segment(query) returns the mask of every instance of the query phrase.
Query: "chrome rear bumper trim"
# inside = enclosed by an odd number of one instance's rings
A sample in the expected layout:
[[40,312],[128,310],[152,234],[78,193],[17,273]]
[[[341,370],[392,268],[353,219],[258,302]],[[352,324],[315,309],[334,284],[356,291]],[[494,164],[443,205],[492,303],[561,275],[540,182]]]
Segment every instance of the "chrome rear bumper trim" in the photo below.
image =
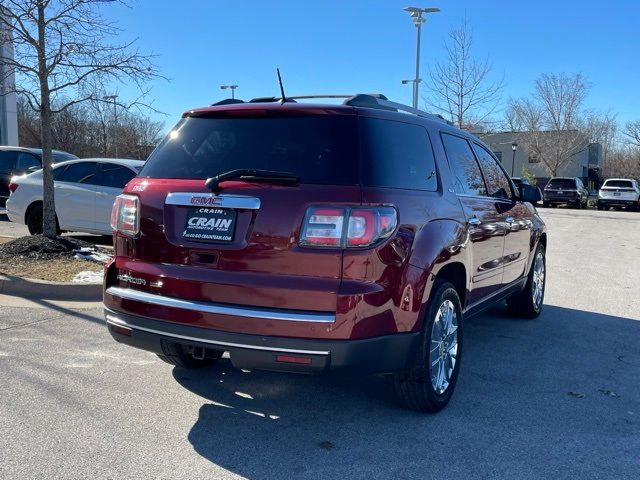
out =
[[265,309],[221,304],[172,298],[127,288],[115,287],[109,287],[105,292],[113,296],[145,303],[173,308],[216,314],[262,319],[273,320],[305,322],[324,323],[334,323],[336,319],[334,314],[295,310],[275,309]]
[[256,345],[234,343],[207,339],[172,333],[138,326],[130,324],[112,314],[105,314],[107,323],[115,326],[138,330],[166,337],[169,337],[192,342],[203,343],[230,348],[236,348],[294,354],[309,355],[321,355],[325,356],[331,353],[327,351],[302,350],[273,347],[268,347]]

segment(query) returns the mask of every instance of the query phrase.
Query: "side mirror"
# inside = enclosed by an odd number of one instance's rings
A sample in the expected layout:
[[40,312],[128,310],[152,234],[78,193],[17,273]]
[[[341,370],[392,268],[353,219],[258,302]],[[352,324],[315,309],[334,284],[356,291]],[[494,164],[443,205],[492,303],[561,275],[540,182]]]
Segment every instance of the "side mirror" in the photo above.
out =
[[537,186],[525,184],[521,184],[520,187],[520,200],[526,202],[534,203],[542,200],[542,192]]

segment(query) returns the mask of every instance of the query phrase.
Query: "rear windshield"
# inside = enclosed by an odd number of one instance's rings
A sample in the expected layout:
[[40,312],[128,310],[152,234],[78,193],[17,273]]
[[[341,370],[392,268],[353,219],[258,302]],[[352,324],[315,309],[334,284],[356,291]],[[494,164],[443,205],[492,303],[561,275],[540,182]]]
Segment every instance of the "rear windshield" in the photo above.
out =
[[618,188],[633,188],[633,185],[631,181],[623,180],[607,180],[603,186],[605,187]]
[[322,115],[251,118],[214,118],[190,117],[183,119],[152,153],[141,172],[141,177],[188,179],[205,179],[231,170],[245,168],[294,173],[301,183],[351,185],[358,184],[358,151],[356,121],[356,116]]
[[574,179],[570,179],[554,178],[556,179],[551,179],[548,184],[547,187],[561,188],[570,189],[574,189],[576,188],[576,184]]

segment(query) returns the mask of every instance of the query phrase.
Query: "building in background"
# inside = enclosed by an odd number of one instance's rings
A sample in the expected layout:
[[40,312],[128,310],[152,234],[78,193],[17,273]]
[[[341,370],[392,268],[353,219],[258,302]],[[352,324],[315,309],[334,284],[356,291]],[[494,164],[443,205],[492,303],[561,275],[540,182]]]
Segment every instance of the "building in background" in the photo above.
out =
[[[523,177],[525,170],[535,176],[537,185],[543,188],[551,177],[549,170],[536,156],[527,150],[525,140],[526,132],[501,132],[497,133],[476,133],[484,142],[488,144],[494,153],[502,163],[506,171],[514,177]],[[557,176],[581,178],[586,186],[591,190],[597,189],[601,182],[602,148],[599,143],[590,143],[585,135],[579,133],[579,149],[559,171]],[[517,144],[514,157],[512,145]],[[566,134],[575,135],[575,131]],[[546,132],[538,132],[542,135]]]
[[[3,59],[13,59],[13,46],[10,34],[0,25],[0,145],[7,145],[18,146],[17,101],[16,94],[12,91],[15,84],[15,76],[12,70],[8,67]],[[0,10],[0,15],[2,14],[2,10]]]

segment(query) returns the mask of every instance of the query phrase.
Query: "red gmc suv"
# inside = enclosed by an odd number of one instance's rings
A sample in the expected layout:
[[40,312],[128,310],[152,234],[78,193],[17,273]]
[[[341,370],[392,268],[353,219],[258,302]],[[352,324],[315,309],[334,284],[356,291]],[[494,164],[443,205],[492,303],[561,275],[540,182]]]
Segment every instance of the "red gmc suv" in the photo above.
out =
[[510,312],[531,318],[540,314],[544,298],[546,229],[531,202],[540,200],[539,189],[525,184],[518,190],[484,143],[433,115],[392,102],[381,95],[354,95],[339,105],[322,105],[271,98],[222,104],[187,112],[115,202],[112,218],[115,240],[115,258],[105,267],[104,298],[106,321],[111,335],[118,341],[156,353],[166,362],[186,369],[209,365],[227,351],[235,367],[306,373],[334,371],[387,374],[392,391],[404,407],[422,411],[438,411],[449,402],[458,377],[463,346],[463,320],[505,298]]

